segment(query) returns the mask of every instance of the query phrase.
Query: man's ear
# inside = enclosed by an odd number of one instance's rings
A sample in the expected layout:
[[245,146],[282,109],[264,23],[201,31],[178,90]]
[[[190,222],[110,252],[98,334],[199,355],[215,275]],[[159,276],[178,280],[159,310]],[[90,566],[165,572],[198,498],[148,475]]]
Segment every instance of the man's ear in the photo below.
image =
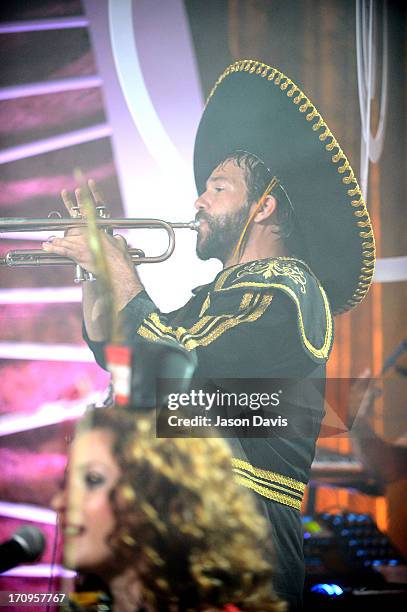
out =
[[277,208],[277,202],[276,198],[272,195],[268,195],[264,200],[258,210],[254,217],[253,221],[256,223],[260,223],[265,221],[271,217]]

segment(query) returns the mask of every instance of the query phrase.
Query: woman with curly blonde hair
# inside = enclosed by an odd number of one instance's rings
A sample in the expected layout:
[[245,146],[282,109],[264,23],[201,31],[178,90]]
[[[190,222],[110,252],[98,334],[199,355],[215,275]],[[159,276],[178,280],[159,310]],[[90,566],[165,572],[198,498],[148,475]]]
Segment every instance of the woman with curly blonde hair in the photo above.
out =
[[121,410],[109,408],[90,411],[82,421],[71,448],[68,476],[64,487],[53,501],[53,508],[57,510],[64,537],[65,565],[76,570],[97,575],[104,581],[112,597],[112,608],[115,612],[154,611],[183,612],[191,611],[214,612],[279,612],[285,610],[285,605],[277,599],[271,588],[272,572],[266,522],[257,510],[252,495],[234,481],[229,448],[224,440],[215,438],[183,438],[167,439],[155,437],[155,420],[152,414],[128,414]]

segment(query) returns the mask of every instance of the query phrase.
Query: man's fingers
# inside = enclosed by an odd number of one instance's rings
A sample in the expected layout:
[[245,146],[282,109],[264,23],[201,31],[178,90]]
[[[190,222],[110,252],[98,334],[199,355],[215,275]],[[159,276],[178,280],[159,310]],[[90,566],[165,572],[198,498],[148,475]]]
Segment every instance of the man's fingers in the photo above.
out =
[[119,248],[123,251],[127,250],[128,246],[126,239],[121,235],[120,234],[116,234],[115,236],[114,234],[114,238],[118,243]]
[[89,179],[88,182],[88,186],[93,198],[95,203],[98,205],[103,204],[104,200],[104,199],[99,189],[96,184],[96,183],[93,179]]
[[78,236],[68,236],[63,238],[55,237],[48,241],[42,243],[43,250],[47,252],[68,257],[76,261],[85,263],[90,261],[89,252],[86,243],[84,243],[83,239],[78,240]]
[[[59,246],[75,246],[80,248],[86,245],[82,239],[78,241],[78,236],[83,236],[79,233],[75,235],[74,234],[66,236],[62,238],[54,236],[49,238],[44,244],[51,244]],[[79,231],[77,230],[71,230],[74,231]]]
[[62,239],[56,238],[51,242],[46,242],[41,245],[44,251],[50,254],[65,257],[80,265],[82,267],[88,271],[93,273],[95,272],[93,262],[89,255],[89,253],[76,243],[74,244],[67,239]]
[[61,193],[61,197],[66,208],[68,212],[71,217],[75,217],[79,216],[79,212],[75,204],[72,200],[67,190],[62,190]]
[[91,189],[86,187],[75,189],[75,194],[78,205],[82,215],[85,219],[87,215],[87,210],[89,210],[89,206],[95,207],[95,205],[101,205],[102,203],[101,196],[97,189]]
[[75,251],[67,245],[56,244],[55,239],[51,242],[46,242],[42,243],[42,247],[44,251],[72,258]]
[[85,234],[86,230],[86,225],[85,225],[77,227],[66,230],[64,236],[65,238],[77,236],[82,236]]
[[97,187],[95,182],[92,178],[87,183],[87,187],[78,188],[74,191],[76,202],[74,202],[67,190],[63,190],[61,193],[62,200],[68,212],[71,217],[81,217],[86,218],[86,211],[87,207],[86,204],[97,205],[103,205],[103,196]]
[[47,241],[42,243],[43,250],[50,252],[60,252],[55,249],[63,249],[63,253],[64,255],[68,252],[75,256],[81,257],[88,251],[86,243],[84,244],[83,240],[78,240],[78,236],[74,236],[68,235],[63,238],[53,237]]
[[84,193],[83,189],[79,188],[78,188],[76,189],[75,190],[75,196],[78,208],[79,208],[81,216],[86,217],[85,203],[86,197],[85,193]]

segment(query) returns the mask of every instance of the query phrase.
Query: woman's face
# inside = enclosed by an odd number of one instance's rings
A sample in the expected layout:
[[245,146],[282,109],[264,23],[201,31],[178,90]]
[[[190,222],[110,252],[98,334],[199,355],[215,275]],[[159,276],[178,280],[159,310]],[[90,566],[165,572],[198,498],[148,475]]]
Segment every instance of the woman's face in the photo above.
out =
[[112,550],[108,540],[115,527],[115,519],[109,498],[110,493],[120,477],[119,467],[112,454],[113,435],[109,430],[96,429],[78,435],[72,444],[66,482],[62,491],[56,495],[52,501],[53,508],[57,511],[60,525],[64,539],[64,563],[68,568],[94,573],[103,577],[105,572],[110,573],[115,564]]

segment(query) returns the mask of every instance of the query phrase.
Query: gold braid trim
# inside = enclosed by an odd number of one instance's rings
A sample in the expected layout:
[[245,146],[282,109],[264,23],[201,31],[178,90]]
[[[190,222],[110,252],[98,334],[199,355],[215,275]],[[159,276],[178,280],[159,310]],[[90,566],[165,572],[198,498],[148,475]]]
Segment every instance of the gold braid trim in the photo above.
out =
[[[254,262],[250,262],[246,264],[238,264],[227,269],[222,272],[215,284],[214,291],[216,292],[225,291],[229,289],[233,289],[238,286],[235,284],[228,287],[224,286],[227,280],[232,274],[236,272],[237,268],[242,268],[242,271],[258,262],[265,262],[271,260],[278,263],[284,262],[293,264],[293,266],[298,266],[298,264],[305,268],[318,284],[320,287],[320,283],[311,269],[305,262],[297,258],[286,256],[279,256],[274,258],[268,258],[264,260],[255,260]],[[291,270],[288,269],[283,271],[283,273],[279,272],[279,275],[287,276],[298,283],[298,279],[295,279],[295,273]],[[265,282],[263,286],[266,288],[270,284]],[[275,273],[273,269],[273,276]],[[266,277],[270,279],[270,276]]]
[[[228,330],[242,323],[253,322],[262,316],[272,301],[274,295],[266,295],[262,297],[258,294],[253,301],[253,305],[249,306],[246,310],[235,316],[231,315],[222,315],[215,317],[210,316],[204,317],[188,330],[188,329],[181,327],[174,328],[163,324],[156,313],[152,313],[139,328],[137,333],[141,336],[149,340],[156,341],[162,338],[168,338],[175,339],[182,344],[185,349],[190,351],[199,346],[206,346],[210,344]],[[203,327],[206,323],[208,325],[199,333],[192,333],[200,327]]]
[[[205,105],[207,105],[217,88],[224,79],[234,72],[244,72],[255,73],[261,78],[265,78],[286,93],[287,97],[294,103],[302,114],[308,111],[304,117],[307,122],[315,121],[311,127],[321,142],[325,142],[330,137],[330,142],[324,146],[327,151],[337,150],[332,157],[332,162],[337,165],[336,169],[339,174],[347,174],[342,177],[342,184],[351,186],[347,190],[347,195],[351,197],[349,204],[354,208],[353,213],[359,220],[362,216],[367,224],[362,227],[371,227],[370,217],[359,186],[345,154],[323,118],[317,109],[299,87],[284,74],[275,68],[256,60],[245,59],[239,60],[228,66],[216,82],[209,95]],[[371,284],[374,272],[374,264],[368,272],[361,273],[359,280],[364,282],[358,284],[351,297],[335,314],[341,314],[361,302],[365,296]],[[366,236],[367,232],[359,232],[360,238],[371,237],[373,241],[366,243],[361,241],[363,259],[361,268],[370,264],[368,257],[375,261],[376,252],[374,239],[373,235]],[[358,199],[353,199],[355,195]]]
[[281,493],[272,490],[262,486],[246,478],[235,474],[235,479],[239,484],[256,492],[265,498],[270,499],[277,502],[294,508],[301,511],[301,501],[293,498],[288,495]]
[[292,495],[293,497],[302,501],[303,495],[302,493],[298,493],[288,489],[286,487],[272,483],[272,484],[266,481],[255,477],[250,475],[246,472],[237,468],[233,468],[233,472],[254,482],[271,489],[272,490],[277,490],[281,491],[286,494]]
[[239,310],[243,310],[248,307],[253,297],[253,293],[245,293],[242,298],[239,308]]
[[[150,320],[146,319],[150,326],[154,325],[160,332],[169,334],[179,342],[183,342],[187,335],[192,336],[196,339],[206,334],[218,324],[221,320],[234,317],[232,314],[224,314],[216,316],[207,315],[198,320],[192,327],[187,330],[186,328],[182,327],[175,328],[171,326],[167,326],[162,323],[157,313],[152,313],[150,316]],[[257,294],[254,300],[252,306],[255,307],[259,301],[260,297]],[[250,306],[251,298],[246,306],[246,310]],[[253,298],[253,293],[251,293],[249,297]]]
[[202,317],[210,306],[210,293],[208,292],[207,296],[201,308],[201,310],[199,314],[200,317]]
[[233,468],[238,468],[242,470],[245,470],[256,477],[281,484],[297,490],[303,493],[305,490],[306,485],[303,483],[294,479],[275,472],[256,467],[244,460],[232,457],[232,464]]
[[[308,266],[305,266],[315,279],[320,290],[323,299],[324,305],[326,324],[325,335],[323,345],[319,348],[314,346],[306,336],[305,328],[301,310],[300,300],[295,292],[288,286],[280,283],[266,282],[257,282],[247,281],[239,283],[234,283],[228,287],[223,286],[227,279],[237,269],[233,268],[228,269],[225,273],[220,276],[215,286],[214,291],[219,292],[244,287],[273,288],[280,289],[289,295],[293,300],[296,306],[298,324],[301,336],[305,346],[315,357],[320,358],[327,359],[331,347],[333,334],[333,322],[328,299],[324,289],[310,270]],[[279,259],[299,261],[288,257],[279,258]],[[370,271],[365,273],[363,279],[368,279]]]

